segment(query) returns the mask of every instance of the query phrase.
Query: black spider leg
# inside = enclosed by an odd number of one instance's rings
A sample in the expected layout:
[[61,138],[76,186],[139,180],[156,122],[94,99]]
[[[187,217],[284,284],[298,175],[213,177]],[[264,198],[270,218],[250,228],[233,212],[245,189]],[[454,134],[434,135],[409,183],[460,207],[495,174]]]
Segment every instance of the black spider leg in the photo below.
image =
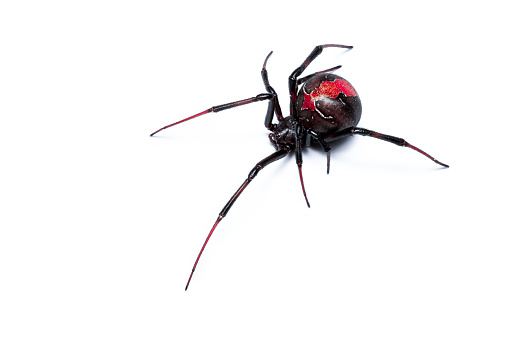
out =
[[316,132],[312,130],[309,130],[308,134],[309,133],[313,139],[317,141],[326,153],[327,155],[327,174],[329,174],[330,168],[330,154],[331,148],[325,140]]
[[[321,54],[323,49],[329,47],[337,47],[350,49],[354,47],[351,46],[336,44],[328,44],[324,45],[317,45],[314,49],[301,65],[293,71],[288,80],[289,89],[290,93],[290,115],[297,116],[296,104],[298,85],[298,78],[315,58]],[[337,68],[333,68],[329,70],[333,70]],[[317,74],[322,73],[321,71]]]
[[266,68],[267,61],[272,53],[271,51],[266,58],[261,72],[263,81],[266,89],[269,92],[260,94],[255,97],[221,105],[212,107],[202,112],[196,114],[187,118],[161,128],[150,135],[150,137],[165,129],[200,116],[212,112],[218,112],[227,109],[247,104],[258,101],[266,100],[270,100],[265,120],[265,127],[271,131],[275,128],[272,122],[274,114],[275,113],[278,120],[281,121],[283,118],[277,94],[273,88],[269,84],[267,71]]
[[[181,123],[192,119],[211,112],[217,112],[228,109],[243,105],[248,104],[259,101],[268,100],[274,101],[273,95],[268,93],[263,93],[254,97],[225,104],[212,107],[206,110],[174,123],[161,128],[151,134],[150,137],[161,131],[165,129]],[[267,114],[273,116],[273,110],[270,114],[270,109]]]
[[309,208],[310,208],[310,205],[306,194],[302,173],[302,165],[303,161],[302,152],[302,141],[305,136],[305,131],[302,125],[298,124],[296,128],[296,150],[295,148],[296,156],[296,161],[298,168],[301,184],[304,197]]
[[449,166],[437,160],[422,150],[408,143],[404,139],[388,135],[382,134],[377,132],[362,128],[355,127],[351,127],[330,135],[328,135],[323,137],[323,140],[328,141],[336,140],[344,137],[357,134],[359,135],[372,137],[392,143],[396,145],[404,147],[408,147],[424,155],[436,163],[442,166],[447,168]]
[[274,127],[272,123],[274,112],[278,120],[279,121],[283,120],[283,117],[279,102],[277,93],[269,83],[267,70],[266,69],[266,65],[269,57],[272,55],[273,51],[271,51],[267,56],[264,62],[263,67],[261,73],[264,85],[267,92],[273,96],[273,100],[270,101],[266,117],[265,118],[265,125],[270,131]]
[[319,74],[331,72],[336,70],[342,67],[342,65],[339,65],[328,69],[311,74],[302,78],[298,78],[297,81],[297,86],[299,86],[310,78],[314,76]]
[[186,291],[192,278],[192,277],[203,251],[215,229],[219,223],[226,215],[234,203],[247,186],[256,176],[260,170],[271,163],[283,158],[288,154],[289,150],[287,149],[282,149],[275,152],[269,156],[258,162],[250,172],[249,171],[248,177],[235,193],[230,199],[219,214],[219,215],[208,235],[200,251],[192,269],[192,270],[185,289]]

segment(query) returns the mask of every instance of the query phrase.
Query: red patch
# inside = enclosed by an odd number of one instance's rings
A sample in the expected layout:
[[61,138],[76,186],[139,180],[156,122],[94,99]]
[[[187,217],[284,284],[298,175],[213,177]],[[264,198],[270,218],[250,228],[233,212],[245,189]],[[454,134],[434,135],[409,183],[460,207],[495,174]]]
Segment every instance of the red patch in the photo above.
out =
[[350,83],[343,79],[337,79],[334,81],[322,81],[319,87],[315,89],[309,94],[304,93],[304,99],[302,109],[306,109],[315,110],[315,106],[314,102],[321,97],[337,98],[340,92],[348,96],[357,96],[357,92],[356,92]]

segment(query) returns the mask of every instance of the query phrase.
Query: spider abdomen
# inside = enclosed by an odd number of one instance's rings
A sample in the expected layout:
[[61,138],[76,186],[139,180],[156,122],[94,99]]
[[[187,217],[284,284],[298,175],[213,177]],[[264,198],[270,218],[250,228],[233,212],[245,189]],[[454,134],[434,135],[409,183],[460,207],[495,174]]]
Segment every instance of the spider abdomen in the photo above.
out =
[[356,126],[360,120],[361,116],[362,108],[360,99],[356,91],[350,83],[342,77],[328,73],[313,76],[303,84],[299,91],[296,104],[298,117],[300,121],[304,126],[317,132],[327,134],[336,132],[346,128]]

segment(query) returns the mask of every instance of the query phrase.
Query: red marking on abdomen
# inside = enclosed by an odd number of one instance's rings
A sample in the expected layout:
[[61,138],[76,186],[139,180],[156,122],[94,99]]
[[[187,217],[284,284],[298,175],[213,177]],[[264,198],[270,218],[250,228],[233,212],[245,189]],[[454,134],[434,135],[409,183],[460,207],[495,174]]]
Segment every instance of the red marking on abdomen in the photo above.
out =
[[304,99],[302,109],[306,109],[315,110],[315,106],[314,102],[321,97],[337,98],[340,93],[342,93],[347,96],[357,96],[357,93],[350,83],[343,79],[337,79],[334,81],[322,81],[319,87],[313,90],[310,94],[304,93]]

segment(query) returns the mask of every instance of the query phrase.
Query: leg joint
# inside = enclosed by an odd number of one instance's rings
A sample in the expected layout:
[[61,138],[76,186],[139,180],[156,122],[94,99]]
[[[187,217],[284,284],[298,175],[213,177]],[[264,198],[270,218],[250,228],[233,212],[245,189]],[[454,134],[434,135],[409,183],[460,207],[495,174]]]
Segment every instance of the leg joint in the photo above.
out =
[[271,93],[264,93],[257,95],[256,98],[258,101],[272,99],[276,96],[275,95]]
[[248,179],[246,180],[251,180],[255,178],[261,169],[263,169],[263,166],[259,164],[258,164],[249,172]]

